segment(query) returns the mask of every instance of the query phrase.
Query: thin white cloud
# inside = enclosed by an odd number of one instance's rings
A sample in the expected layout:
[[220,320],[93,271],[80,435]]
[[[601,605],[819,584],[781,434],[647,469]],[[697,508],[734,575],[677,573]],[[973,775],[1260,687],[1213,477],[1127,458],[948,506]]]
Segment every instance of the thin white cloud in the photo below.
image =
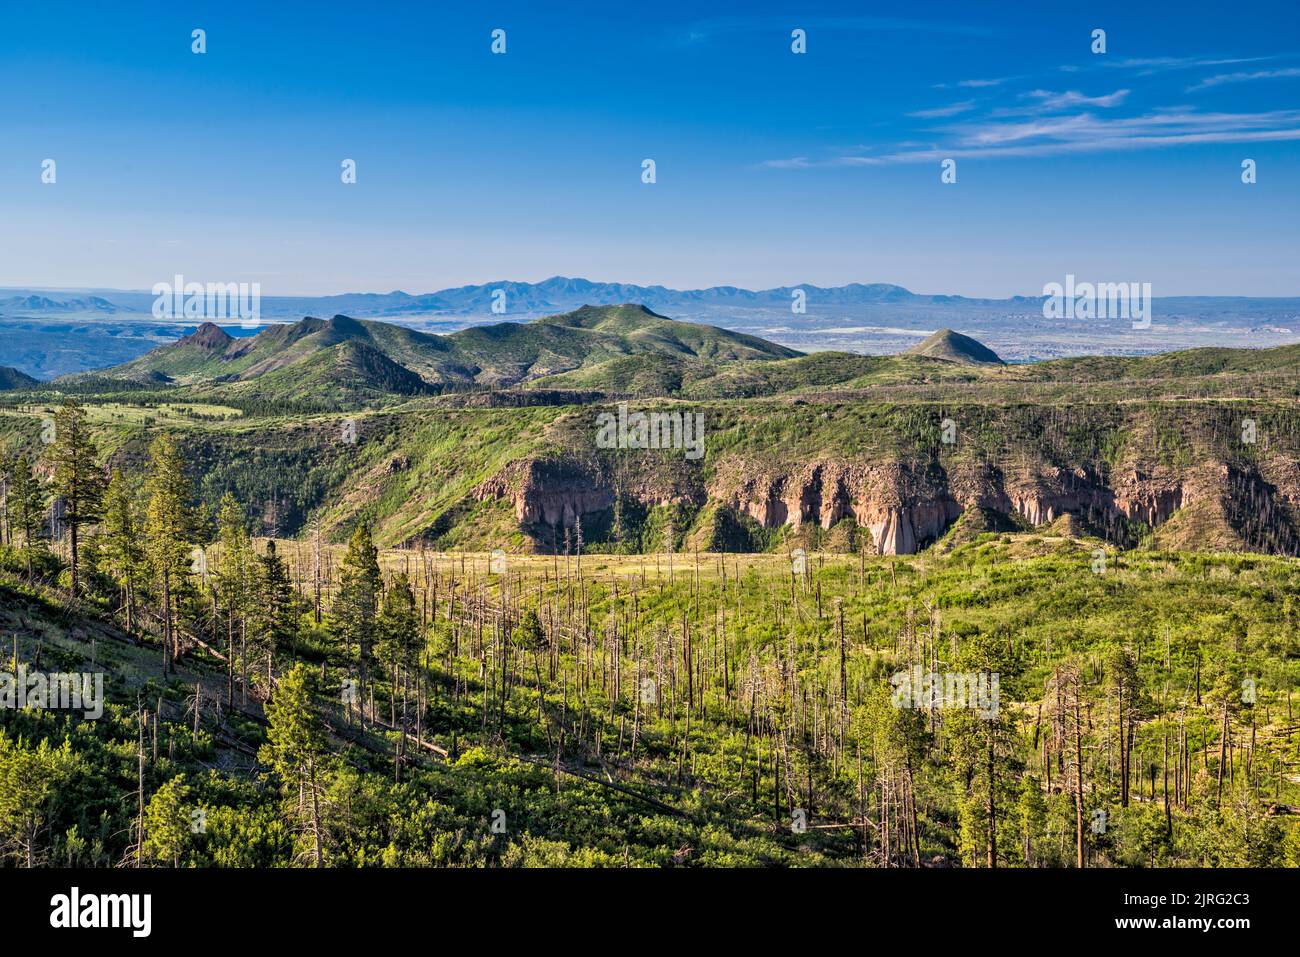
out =
[[1187,87],[1187,92],[1193,92],[1225,84],[1267,79],[1294,77],[1300,76],[1300,68],[1281,68],[1281,69],[1247,72],[1236,72],[1206,77],[1196,84]]
[[[1231,65],[1269,60],[1274,56],[1242,57],[1209,57],[1203,56],[1181,57],[1113,58],[1099,56],[1087,61],[1086,66],[1110,69],[1130,69],[1137,70],[1139,75],[1149,75],[1165,72],[1206,67]],[[1073,72],[1079,69],[1078,65],[1062,66],[1061,69]]]
[[[925,138],[934,142],[899,142],[861,146],[840,146],[838,155],[768,160],[757,165],[768,168],[795,169],[871,166],[930,161],[951,157],[1046,156],[1077,153],[1165,148],[1199,143],[1285,141],[1300,140],[1300,109],[1254,113],[1200,112],[1189,106],[1156,108],[1138,116],[1115,116],[1111,111],[1128,103],[1131,91],[1128,87],[1094,95],[1076,90],[1030,89],[1002,102],[1007,104],[974,116],[977,100],[967,100],[907,113],[913,119],[954,121],[925,131]],[[1093,58],[1107,66],[1137,71],[1137,75],[1274,60],[1292,53],[1253,57],[1208,57]],[[1300,76],[1300,68],[1232,72],[1208,77],[1188,90],[1264,78]],[[999,87],[1028,76],[1008,76],[932,84],[935,89],[978,89]],[[1104,65],[1099,62],[1061,67],[1070,72]]]
[[876,166],[906,163],[934,162],[948,158],[986,158],[1039,157],[1077,153],[1127,151],[1209,143],[1237,143],[1300,140],[1300,110],[1282,110],[1253,113],[1202,113],[1185,107],[1124,118],[1099,117],[1091,113],[1003,122],[970,122],[948,127],[950,142],[919,149],[899,149],[877,155],[841,155],[819,160],[800,157],[795,161],[771,160],[760,165],[771,168],[802,168]]
[[974,108],[976,102],[968,100],[946,106],[912,112],[906,115],[913,117],[926,119],[951,117],[969,111]]
[[1015,76],[1010,77],[966,79],[951,83],[945,82],[932,84],[932,89],[951,89],[955,88],[970,89],[981,89],[997,87],[1020,78]]
[[1052,110],[1082,107],[1113,107],[1123,102],[1131,90],[1121,89],[1109,94],[1097,96],[1088,96],[1078,91],[1057,92],[1039,89],[1022,94],[1022,98],[1037,101],[1036,107],[1043,110]]
[[766,168],[783,169],[796,169],[811,168],[819,164],[805,157],[800,156],[786,159],[771,160],[765,161],[758,165]]

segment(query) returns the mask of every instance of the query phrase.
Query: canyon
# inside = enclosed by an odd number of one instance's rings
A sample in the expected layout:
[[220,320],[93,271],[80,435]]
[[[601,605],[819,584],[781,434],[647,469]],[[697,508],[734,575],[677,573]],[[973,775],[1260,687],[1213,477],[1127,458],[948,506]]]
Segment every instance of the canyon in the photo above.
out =
[[827,531],[845,520],[870,533],[869,551],[878,555],[912,555],[935,543],[967,510],[985,510],[1004,515],[1021,527],[1042,527],[1066,516],[1077,517],[1098,534],[1122,541],[1139,525],[1158,530],[1183,510],[1208,515],[1221,535],[1241,548],[1297,554],[1296,517],[1300,512],[1300,468],[1280,460],[1261,470],[1246,470],[1218,461],[1183,470],[1161,465],[1104,471],[1090,465],[1059,467],[1047,464],[1006,466],[968,460],[904,462],[814,461],[779,470],[735,460],[720,462],[707,480],[702,473],[663,487],[647,481],[629,486],[610,481],[608,470],[587,468],[577,461],[535,460],[513,466],[475,489],[477,500],[507,499],[520,526],[532,529],[539,549],[554,538],[540,530],[550,526],[569,526],[608,513],[620,496],[645,508],[678,505],[698,514],[710,505],[750,520],[762,529],[798,532],[811,526]]

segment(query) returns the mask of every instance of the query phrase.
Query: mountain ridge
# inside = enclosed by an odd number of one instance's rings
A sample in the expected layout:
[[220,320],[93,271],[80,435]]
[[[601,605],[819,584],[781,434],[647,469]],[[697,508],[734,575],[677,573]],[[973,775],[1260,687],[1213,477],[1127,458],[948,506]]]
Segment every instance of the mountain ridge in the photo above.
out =
[[[1300,298],[1260,297],[1154,297],[1156,323],[1138,333],[1127,322],[1099,323],[1084,337],[1074,325],[1043,317],[1040,297],[981,298],[945,293],[923,294],[897,284],[856,282],[841,286],[785,285],[762,290],[720,285],[691,290],[557,276],[535,282],[505,280],[457,286],[431,293],[346,293],[320,297],[261,296],[256,320],[228,330],[240,339],[266,324],[297,323],[305,316],[343,316],[397,323],[427,332],[450,333],[470,326],[507,320],[519,322],[575,311],[583,306],[637,302],[660,314],[755,335],[801,351],[831,350],[890,355],[910,348],[938,328],[954,328],[976,337],[1006,361],[1021,362],[1081,355],[1141,355],[1214,345],[1253,347],[1283,345],[1300,341]],[[178,321],[153,318],[154,297],[146,291],[9,289],[11,304],[35,296],[38,310],[0,306],[0,362],[45,379],[136,358],[158,344],[158,329],[175,327]],[[117,312],[91,309],[89,303],[97,296]],[[58,321],[62,329],[45,334],[43,328]],[[193,330],[203,316],[179,324]]]
[[[262,296],[263,305],[284,303],[307,312],[335,314],[362,313],[362,318],[439,313],[491,313],[494,293],[505,292],[507,312],[532,312],[548,308],[566,312],[586,302],[597,306],[639,301],[655,308],[674,303],[729,305],[789,304],[796,290],[802,290],[811,304],[829,306],[910,303],[942,305],[1012,305],[1041,303],[1042,295],[976,296],[948,292],[920,293],[896,283],[858,281],[828,286],[811,283],[796,283],[758,289],[724,284],[691,288],[596,280],[579,277],[556,275],[537,281],[500,279],[414,293],[398,289],[387,292],[350,292],[316,296]],[[59,301],[38,290],[16,289],[17,294],[0,300],[0,314],[19,308],[28,300],[31,311],[68,311],[73,308],[147,312],[155,296],[142,290],[66,290],[84,294]],[[1156,300],[1172,304],[1253,302],[1262,304],[1295,303],[1300,297],[1221,295],[1205,296],[1159,296]]]
[[[236,339],[212,323],[205,323],[192,333],[125,363],[94,372],[95,378],[209,387],[239,385],[239,392],[275,396],[314,387],[344,396],[351,391],[411,395],[448,386],[506,387],[623,356],[667,356],[718,363],[795,358],[801,353],[759,338],[702,324],[678,322],[640,305],[624,304],[616,306],[593,306],[527,323],[504,322],[438,335],[376,320],[359,320],[340,314],[325,320],[310,315],[295,323],[268,326],[253,336]],[[74,384],[90,372],[59,378],[56,383]],[[322,353],[340,349],[332,363],[318,358]],[[343,370],[363,373],[350,385]],[[246,385],[263,379],[263,389]],[[297,368],[303,381],[296,382],[292,370]]]
[[0,366],[0,391],[7,391],[28,389],[39,385],[40,381],[13,367],[7,366]]

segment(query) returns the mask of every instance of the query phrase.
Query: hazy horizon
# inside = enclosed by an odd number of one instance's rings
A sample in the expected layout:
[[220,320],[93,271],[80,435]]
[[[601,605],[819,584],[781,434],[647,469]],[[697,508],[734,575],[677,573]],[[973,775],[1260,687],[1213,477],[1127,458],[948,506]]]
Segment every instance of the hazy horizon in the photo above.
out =
[[[403,295],[418,297],[453,289],[485,287],[501,284],[540,285],[556,279],[588,282],[594,285],[622,285],[664,289],[670,292],[686,293],[729,288],[758,293],[812,286],[825,289],[842,289],[854,286],[897,286],[916,296],[945,296],[996,301],[1020,298],[1042,298],[1041,291],[1014,292],[1000,296],[984,296],[960,290],[935,288],[916,288],[886,279],[853,279],[829,285],[805,282],[799,282],[754,286],[741,286],[733,283],[717,282],[694,286],[677,286],[664,282],[634,282],[624,279],[596,279],[584,275],[557,273],[530,278],[502,277],[461,281],[435,288],[405,289],[351,288],[333,293],[285,292],[262,289],[262,298],[281,299],[319,299],[343,296],[378,296]],[[0,293],[53,293],[74,294],[115,293],[152,296],[151,288],[104,285],[44,285],[16,283],[0,285]],[[1154,298],[1259,299],[1300,299],[1300,288],[1293,292],[1262,295],[1248,292],[1213,292],[1193,293],[1154,291]],[[169,281],[170,276],[157,281]]]

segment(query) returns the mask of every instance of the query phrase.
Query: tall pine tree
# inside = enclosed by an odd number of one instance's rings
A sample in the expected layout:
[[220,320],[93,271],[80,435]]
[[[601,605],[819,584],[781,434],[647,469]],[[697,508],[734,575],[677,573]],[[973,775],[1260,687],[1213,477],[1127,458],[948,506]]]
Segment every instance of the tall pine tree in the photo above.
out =
[[147,556],[159,593],[164,645],[164,673],[175,672],[174,662],[179,652],[179,640],[176,627],[175,596],[186,572],[193,534],[192,489],[183,472],[183,464],[175,441],[164,432],[156,438],[150,448],[150,471],[146,484],[148,497],[145,534]]
[[97,453],[90,435],[85,413],[74,399],[68,398],[55,416],[55,436],[47,455],[53,467],[54,493],[61,498],[64,506],[63,519],[68,526],[70,539],[70,591],[74,596],[79,592],[80,560],[79,537],[82,526],[92,523],[99,517],[104,485],[102,472],[96,461]]
[[6,449],[0,449],[0,545],[12,545],[12,535],[10,513],[10,493],[12,486],[15,462],[15,457]]
[[138,584],[144,568],[145,550],[140,537],[135,507],[128,484],[119,471],[114,470],[104,497],[102,519],[98,545],[98,569],[115,583],[119,590],[127,630],[132,631],[136,625],[135,612]]
[[358,527],[350,541],[340,569],[340,586],[332,608],[335,628],[349,652],[354,641],[358,647],[359,690],[364,725],[369,669],[376,630],[377,607],[381,581],[377,549],[373,542],[369,528],[363,525]]
[[13,520],[14,526],[23,536],[27,575],[27,581],[31,581],[33,577],[33,557],[45,535],[44,503],[45,499],[44,492],[25,455],[20,455],[14,466],[12,496]]
[[295,625],[294,595],[286,563],[277,553],[275,541],[267,541],[265,554],[258,557],[257,592],[258,599],[255,613],[256,637],[266,656],[268,690],[272,682],[275,651],[289,644],[294,637]]
[[[399,681],[405,689],[416,663],[420,642],[420,619],[413,590],[407,575],[401,572],[394,579],[384,595],[378,621],[380,652],[388,663],[390,674],[390,712],[395,724]],[[405,693],[400,696],[403,703],[403,726],[405,726],[407,697]]]
[[321,822],[320,799],[328,754],[324,727],[311,699],[307,669],[299,662],[284,675],[265,708],[269,724],[267,735],[268,743],[260,750],[259,759],[271,767],[280,780],[286,800],[292,804],[295,818],[304,824],[311,836],[313,864],[318,867],[322,866],[323,835]]
[[[243,509],[231,492],[226,492],[219,503],[218,520],[219,563],[216,576],[218,600],[226,625],[227,675],[227,702],[233,704],[233,680],[236,657],[236,636],[238,634],[240,647],[246,650],[248,620],[255,603],[253,584],[254,570],[254,555]],[[247,669],[245,661],[240,664],[245,681],[244,696],[247,692],[246,685]]]

